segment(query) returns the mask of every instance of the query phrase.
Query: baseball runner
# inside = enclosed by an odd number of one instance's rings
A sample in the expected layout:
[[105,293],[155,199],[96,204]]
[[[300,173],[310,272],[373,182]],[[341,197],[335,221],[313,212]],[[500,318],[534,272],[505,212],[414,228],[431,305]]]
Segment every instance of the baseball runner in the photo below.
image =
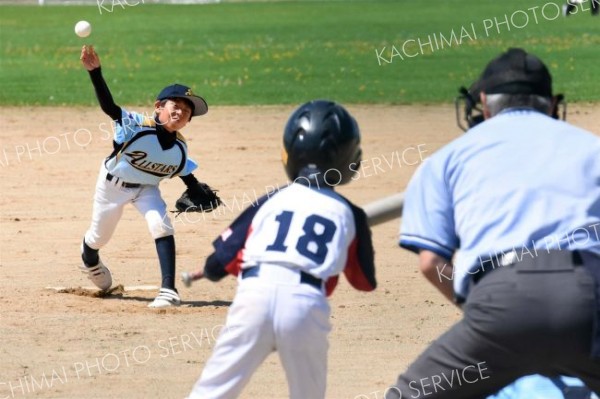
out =
[[81,53],[81,60],[84,67],[89,73],[101,108],[114,122],[113,152],[102,162],[96,185],[92,221],[82,243],[82,264],[80,268],[96,286],[103,290],[109,289],[112,284],[111,272],[99,257],[98,250],[108,243],[121,217],[125,205],[131,203],[145,217],[151,234],[155,241],[162,277],[161,287],[158,295],[149,306],[155,308],[180,305],[180,298],[175,286],[175,250],[174,231],[158,186],[163,179],[179,176],[191,192],[202,190],[202,186],[191,172],[197,168],[197,164],[188,157],[186,143],[179,131],[188,124],[192,117],[205,114],[208,110],[205,100],[193,94],[189,87],[177,84],[164,88],[157,97],[153,117],[148,117],[138,113],[128,111],[115,104],[101,71],[100,59],[92,46],[83,46]]
[[600,138],[554,118],[558,96],[552,95],[552,78],[543,61],[521,49],[510,49],[490,62],[479,79],[467,92],[481,103],[483,121],[427,159],[412,178],[406,190],[399,246],[418,253],[420,269],[428,280],[447,298],[462,307],[465,317],[434,342],[419,356],[387,391],[385,399],[410,398],[480,398],[492,394],[522,376],[538,373],[547,376],[567,375],[579,378],[596,393],[600,388]]
[[238,275],[239,288],[213,352],[188,399],[237,398],[255,370],[272,351],[278,352],[287,377],[290,399],[325,398],[330,307],[325,296],[332,293],[342,271],[354,288],[366,292],[376,288],[373,247],[365,213],[332,189],[334,185],[347,183],[355,173],[349,166],[360,165],[361,154],[359,129],[355,121],[342,106],[328,101],[312,101],[301,106],[292,114],[285,128],[283,160],[287,174],[294,183],[270,196],[264,196],[252,207],[246,209],[213,243],[215,250],[206,260],[203,276],[215,282],[229,274]]

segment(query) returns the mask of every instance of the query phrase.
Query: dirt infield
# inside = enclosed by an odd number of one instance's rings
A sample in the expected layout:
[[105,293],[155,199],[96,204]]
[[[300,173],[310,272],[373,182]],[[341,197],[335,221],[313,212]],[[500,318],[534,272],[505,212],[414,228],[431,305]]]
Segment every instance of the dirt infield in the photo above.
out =
[[[0,167],[2,171],[0,230],[0,398],[184,398],[196,381],[221,329],[237,283],[233,277],[216,284],[202,280],[190,288],[178,286],[184,303],[180,308],[159,311],[146,308],[157,292],[143,287],[158,284],[160,275],[154,244],[142,218],[132,206],[127,209],[113,239],[101,254],[111,268],[115,285],[123,285],[103,298],[81,288],[91,285],[78,270],[80,242],[90,220],[95,180],[101,160],[111,152],[108,118],[97,109],[31,108],[2,108]],[[370,294],[355,292],[343,278],[331,301],[333,329],[330,338],[328,398],[381,398],[384,389],[427,344],[461,316],[459,311],[441,297],[417,272],[415,256],[397,248],[398,222],[392,222],[373,228],[379,288]],[[245,206],[287,180],[280,162],[281,131],[293,106],[269,107],[214,107],[206,117],[196,118],[184,131],[192,157],[201,164],[196,177],[219,189],[226,205],[214,214],[185,216],[174,219],[179,271],[197,269],[211,250],[211,241]],[[339,190],[356,204],[363,204],[403,190],[421,160],[458,135],[452,106],[348,106],[362,127],[364,162],[359,179]],[[276,354],[270,356],[254,376],[241,398],[286,398],[288,388]],[[568,121],[598,133],[599,105],[578,105],[570,108]],[[160,185],[166,202],[172,207],[185,186],[178,178]],[[64,287],[60,293],[49,287]]]

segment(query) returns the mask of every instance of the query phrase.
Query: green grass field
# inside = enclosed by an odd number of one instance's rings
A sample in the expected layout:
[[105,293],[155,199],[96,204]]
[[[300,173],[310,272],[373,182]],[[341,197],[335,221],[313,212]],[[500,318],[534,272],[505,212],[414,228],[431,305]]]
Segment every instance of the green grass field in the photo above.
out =
[[[147,105],[162,87],[175,81],[187,84],[206,97],[210,104],[264,104],[297,103],[314,98],[330,98],[346,103],[435,103],[453,101],[459,86],[471,84],[488,60],[510,46],[523,47],[541,57],[549,66],[554,77],[556,91],[566,93],[568,101],[598,101],[600,97],[600,17],[591,17],[589,10],[567,18],[556,16],[561,0],[550,2],[512,0],[372,1],[227,3],[208,5],[162,5],[112,6],[112,0],[105,0],[102,9],[97,6],[0,6],[1,82],[0,103],[6,105],[93,105],[95,98],[89,80],[78,60],[81,44],[94,44],[101,57],[105,77],[118,103]],[[86,39],[78,38],[73,31],[74,24],[81,19],[91,21],[93,34]],[[441,49],[441,34],[447,42]]]

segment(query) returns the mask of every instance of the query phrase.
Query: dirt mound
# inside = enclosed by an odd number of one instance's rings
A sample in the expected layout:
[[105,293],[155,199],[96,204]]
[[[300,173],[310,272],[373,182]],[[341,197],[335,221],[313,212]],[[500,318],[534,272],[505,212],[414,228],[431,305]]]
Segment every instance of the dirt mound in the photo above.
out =
[[80,287],[72,288],[67,288],[61,289],[56,292],[60,293],[64,293],[71,294],[79,296],[84,296],[97,298],[114,297],[121,297],[125,294],[125,290],[124,285],[120,284],[106,291],[89,289]]

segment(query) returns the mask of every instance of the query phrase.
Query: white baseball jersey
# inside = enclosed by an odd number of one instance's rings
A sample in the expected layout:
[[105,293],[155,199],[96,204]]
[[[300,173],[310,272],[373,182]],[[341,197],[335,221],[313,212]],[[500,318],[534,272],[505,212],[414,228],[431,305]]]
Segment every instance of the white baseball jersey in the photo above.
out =
[[299,183],[295,183],[271,196],[262,197],[254,206],[247,209],[234,222],[213,244],[215,248],[214,260],[218,263],[207,262],[206,269],[207,277],[216,280],[223,277],[228,273],[237,275],[240,270],[266,263],[279,265],[303,271],[328,282],[328,294],[331,294],[337,282],[337,276],[343,271],[349,281],[356,289],[369,291],[375,288],[375,282],[372,246],[370,232],[364,212],[352,204],[339,194],[329,189],[316,190]]
[[277,351],[285,370],[291,399],[324,399],[326,390],[327,358],[330,308],[324,293],[331,294],[340,273],[344,273],[353,287],[365,291],[371,291],[376,287],[370,231],[364,212],[330,189],[316,189],[295,183],[270,197],[263,197],[253,206],[245,210],[214,243],[215,251],[206,261],[205,276],[212,280],[219,280],[229,273],[239,275],[240,284],[213,353],[187,399],[217,399],[238,397],[253,373],[270,352]]
[[[299,184],[294,184],[281,194],[275,196],[257,211],[252,223],[243,254],[244,268],[266,263],[277,264],[291,268],[297,268],[317,277],[324,279],[342,272],[348,256],[348,249],[356,234],[352,212],[349,206],[341,205],[339,195],[330,190],[325,190],[316,197],[311,189]],[[313,204],[309,207],[291,207],[287,206],[291,201]]]
[[[127,182],[154,185],[158,185],[161,180],[179,175],[185,176],[197,168],[197,164],[187,156],[187,146],[184,138],[179,132],[173,133],[159,132],[156,128],[156,121],[148,116],[122,109],[121,122],[114,122],[114,152],[106,159],[105,166],[109,173]],[[176,134],[175,140],[165,135]]]

